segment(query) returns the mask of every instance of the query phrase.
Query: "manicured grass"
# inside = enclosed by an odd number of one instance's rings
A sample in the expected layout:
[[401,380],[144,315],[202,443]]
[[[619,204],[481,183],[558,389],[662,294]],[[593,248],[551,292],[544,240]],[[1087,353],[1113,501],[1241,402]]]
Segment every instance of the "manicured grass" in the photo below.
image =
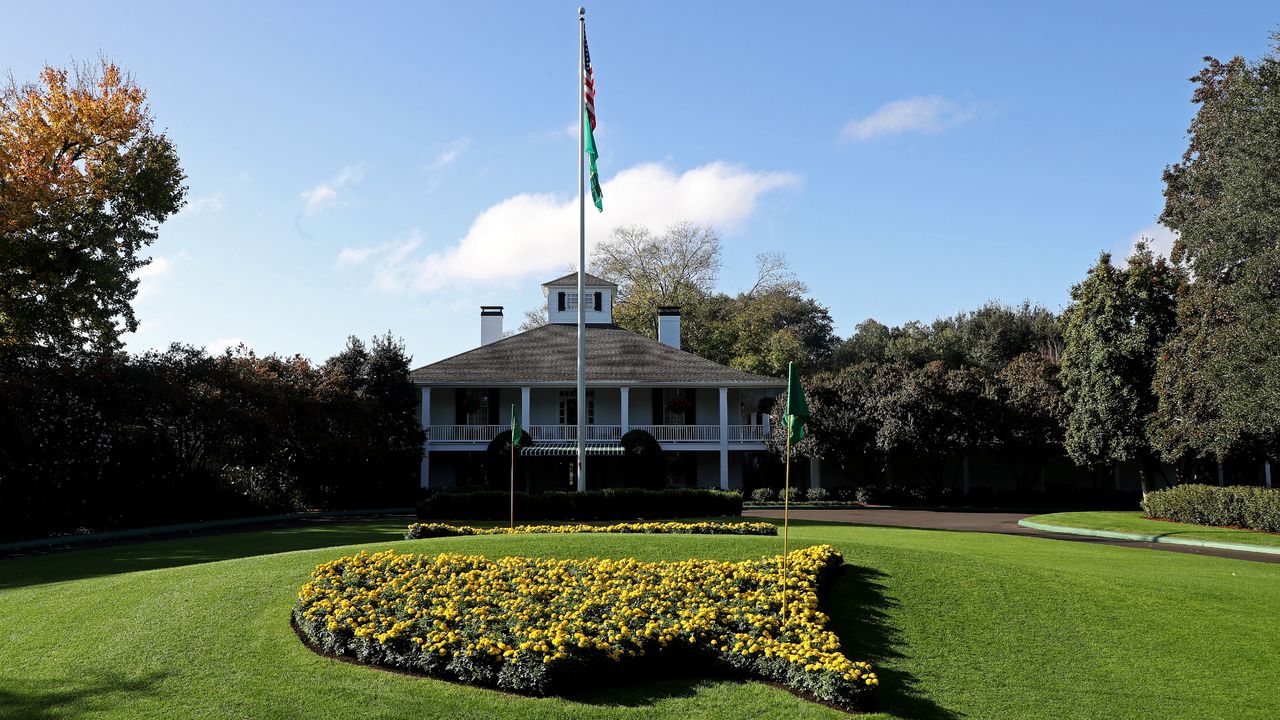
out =
[[[288,625],[295,593],[315,565],[361,548],[559,557],[751,558],[780,551],[779,538],[722,536],[552,535],[462,537],[393,542],[385,523],[326,528],[359,545],[296,550],[325,540],[310,529],[226,537],[160,542],[0,561],[0,718],[183,718],[688,717],[693,718],[840,717],[839,713],[765,685],[723,679],[677,678],[589,688],[570,698],[532,699],[384,672],[326,659],[304,648]],[[850,567],[828,592],[827,608],[850,656],[878,663],[884,718],[1274,718],[1275,687],[1280,687],[1280,615],[1265,609],[1280,593],[1280,565],[1035,538],[842,525],[796,524],[791,531],[792,546],[828,542],[842,550]],[[230,559],[234,547],[247,554],[286,549],[294,552]]]
[[1191,524],[1146,518],[1141,511],[1098,511],[1094,512],[1069,512],[1040,515],[1028,519],[1041,523],[1069,527],[1173,537],[1187,539],[1280,547],[1280,534]]

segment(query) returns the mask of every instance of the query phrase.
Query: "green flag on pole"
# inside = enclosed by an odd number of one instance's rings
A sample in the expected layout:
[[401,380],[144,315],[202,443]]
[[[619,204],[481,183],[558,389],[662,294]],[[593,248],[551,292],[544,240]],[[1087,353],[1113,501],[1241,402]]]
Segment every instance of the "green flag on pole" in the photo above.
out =
[[583,137],[583,150],[590,158],[590,184],[593,201],[598,211],[603,211],[602,200],[603,195],[599,181],[596,164],[598,156],[593,134],[597,124],[594,104],[595,94],[594,74],[585,32],[585,25],[582,26],[582,32],[583,110],[583,127],[585,131]]
[[597,163],[598,154],[594,139],[594,132],[591,122],[585,122],[584,152],[588,155],[590,168],[589,177],[593,202],[599,211],[603,211],[602,199],[603,195],[598,176]]
[[793,363],[789,363],[787,400],[785,421],[788,429],[790,443],[793,445],[802,440],[805,434],[804,426],[809,418],[810,412],[804,394],[799,375]]
[[522,430],[521,425],[520,417],[514,403],[511,407],[511,434],[512,432],[511,445],[518,448],[524,441],[525,436]]

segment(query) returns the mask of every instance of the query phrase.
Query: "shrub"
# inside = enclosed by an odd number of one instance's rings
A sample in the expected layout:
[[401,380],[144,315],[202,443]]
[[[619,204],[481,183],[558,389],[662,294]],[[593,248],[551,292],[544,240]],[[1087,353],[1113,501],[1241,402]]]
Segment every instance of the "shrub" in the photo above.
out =
[[759,488],[751,491],[751,496],[754,501],[760,503],[767,503],[773,501],[777,495],[772,488]]
[[620,443],[623,449],[626,463],[624,469],[624,481],[627,487],[650,489],[661,489],[666,482],[663,452],[660,445],[653,435],[644,430],[634,429],[621,436]]
[[1280,490],[1247,486],[1231,486],[1223,487],[1189,484],[1147,493],[1142,502],[1142,508],[1149,517],[1202,525],[1233,526],[1271,532],[1280,532]]
[[[703,489],[684,489],[650,490],[624,488],[579,492],[547,492],[535,495],[519,492],[515,494],[516,516],[523,520],[596,520],[657,519],[689,517],[741,516],[742,496],[737,493]],[[426,494],[418,504],[417,513],[419,519],[500,520],[509,518],[511,497],[506,491],[458,492],[439,491]]]
[[790,503],[799,502],[801,490],[797,487],[792,487],[784,491],[780,491],[779,496],[780,500],[784,498]]
[[823,488],[818,487],[808,489],[806,493],[806,498],[808,501],[819,502],[828,500],[829,494],[827,490]]
[[409,526],[405,536],[407,540],[450,536],[516,534],[581,534],[602,533],[637,534],[715,534],[738,535],[777,535],[777,526],[767,522],[718,523],[714,522],[682,523],[667,522],[663,523],[627,523],[608,525],[522,525],[511,528],[504,527],[482,528],[435,523],[414,523]]
[[363,662],[539,696],[624,676],[640,665],[668,665],[673,660],[688,659],[691,667],[713,665],[783,684],[843,708],[857,707],[878,680],[869,664],[847,659],[819,606],[818,589],[844,560],[830,545],[803,548],[788,555],[789,578],[785,591],[789,612],[783,617],[778,557],[742,562],[703,560],[644,562],[632,559],[563,560],[447,554],[432,556],[364,552],[319,566],[299,593],[292,619],[306,639],[325,651],[351,656]]

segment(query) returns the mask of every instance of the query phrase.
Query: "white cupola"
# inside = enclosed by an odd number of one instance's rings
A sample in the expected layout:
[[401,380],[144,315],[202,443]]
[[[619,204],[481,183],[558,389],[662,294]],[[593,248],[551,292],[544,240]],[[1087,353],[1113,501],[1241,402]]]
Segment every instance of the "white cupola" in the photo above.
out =
[[[577,273],[574,272],[541,285],[547,301],[549,323],[554,324],[576,324],[578,308]],[[584,276],[585,322],[589,324],[612,324],[612,303],[617,291],[617,285],[586,272]]]

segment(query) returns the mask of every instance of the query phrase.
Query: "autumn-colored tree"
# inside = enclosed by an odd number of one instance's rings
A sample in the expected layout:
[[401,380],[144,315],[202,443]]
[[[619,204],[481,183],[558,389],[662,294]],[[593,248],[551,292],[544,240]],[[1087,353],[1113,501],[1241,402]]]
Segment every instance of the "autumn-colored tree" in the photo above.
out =
[[36,83],[20,84],[11,78],[0,90],[0,281],[0,346],[39,345],[61,352],[116,349],[120,332],[136,330],[137,322],[130,304],[137,292],[136,272],[150,261],[139,254],[156,238],[159,224],[182,206],[185,194],[184,176],[171,140],[153,129],[144,89],[113,63],[104,60],[69,71],[46,66]]

